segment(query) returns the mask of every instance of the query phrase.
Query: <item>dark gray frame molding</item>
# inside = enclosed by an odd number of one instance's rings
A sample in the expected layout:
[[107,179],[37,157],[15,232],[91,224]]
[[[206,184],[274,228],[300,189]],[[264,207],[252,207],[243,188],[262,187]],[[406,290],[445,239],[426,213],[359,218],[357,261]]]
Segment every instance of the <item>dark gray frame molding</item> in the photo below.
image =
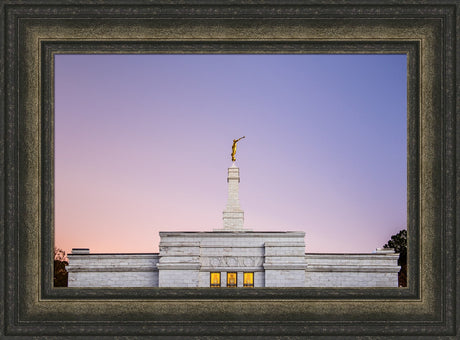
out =
[[[439,1],[402,1],[395,5],[390,1],[341,1],[331,5],[328,1],[232,1],[189,1],[181,5],[179,1],[79,0],[10,1],[0,0],[1,58],[0,81],[1,193],[0,270],[3,275],[0,281],[0,336],[35,336],[39,338],[114,336],[190,335],[227,336],[309,336],[313,337],[362,336],[390,337],[394,336],[455,338],[459,333],[459,264],[455,250],[460,239],[458,229],[458,135],[456,124],[458,113],[458,38],[460,5],[453,0]],[[164,288],[127,289],[52,288],[52,257],[54,241],[54,224],[53,57],[60,53],[405,53],[408,59],[408,185],[409,287],[380,289],[260,288],[249,289],[213,288],[182,289]]]

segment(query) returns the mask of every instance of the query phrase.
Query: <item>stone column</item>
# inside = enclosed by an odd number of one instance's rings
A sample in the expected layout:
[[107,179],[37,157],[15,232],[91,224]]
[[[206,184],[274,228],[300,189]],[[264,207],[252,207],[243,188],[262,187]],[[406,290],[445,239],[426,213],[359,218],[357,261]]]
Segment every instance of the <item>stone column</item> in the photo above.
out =
[[224,230],[239,230],[243,229],[244,217],[244,211],[240,208],[239,197],[239,185],[240,179],[239,172],[239,168],[233,164],[228,170],[228,175],[227,179],[228,185],[228,199],[226,207],[223,213],[223,222]]

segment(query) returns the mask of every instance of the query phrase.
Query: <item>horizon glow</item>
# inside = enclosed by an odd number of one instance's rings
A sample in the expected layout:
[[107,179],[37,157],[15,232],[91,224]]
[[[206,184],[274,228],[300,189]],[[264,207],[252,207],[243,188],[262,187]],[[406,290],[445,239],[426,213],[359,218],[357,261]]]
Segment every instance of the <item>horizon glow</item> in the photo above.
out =
[[94,253],[158,252],[159,231],[211,231],[222,226],[222,212],[227,201],[227,169],[232,163],[230,155],[233,138],[247,137],[238,143],[236,164],[240,169],[240,204],[245,213],[245,226],[255,231],[305,231],[306,252],[335,253],[369,253],[382,246],[407,224],[407,80],[406,55],[55,55],[55,245],[68,252],[77,247],[89,248]]

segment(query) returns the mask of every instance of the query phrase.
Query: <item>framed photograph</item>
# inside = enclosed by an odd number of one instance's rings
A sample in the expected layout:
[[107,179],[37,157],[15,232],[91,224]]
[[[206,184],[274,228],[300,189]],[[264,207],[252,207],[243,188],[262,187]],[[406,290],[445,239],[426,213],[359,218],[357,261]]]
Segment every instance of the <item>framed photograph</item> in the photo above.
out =
[[392,249],[382,248],[392,236],[407,228],[407,54],[282,54],[219,53],[208,54],[54,54],[54,245],[68,254],[68,287],[210,287],[209,276],[213,272],[255,273],[255,287],[406,287],[404,266],[405,238]]
[[[348,3],[332,5],[317,3],[255,3],[242,1],[237,3],[191,1],[185,4],[158,1],[153,3],[112,1],[98,3],[63,1],[58,5],[53,2],[8,2],[2,2],[2,23],[5,39],[1,46],[3,55],[2,140],[4,226],[0,246],[5,259],[0,265],[5,278],[2,282],[1,334],[7,336],[135,336],[140,337],[163,336],[280,336],[411,336],[455,337],[458,333],[455,317],[458,304],[456,294],[458,223],[456,199],[457,162],[455,144],[457,138],[455,101],[458,96],[455,79],[458,4],[453,1],[437,4]],[[55,208],[56,60],[63,55],[103,55],[367,55],[405,55],[407,62],[407,187],[408,285],[402,288],[256,288],[240,289],[143,287],[139,288],[53,288],[53,258],[55,230]],[[215,272],[215,282],[235,285],[241,280],[251,285],[256,276],[234,274],[230,279]]]

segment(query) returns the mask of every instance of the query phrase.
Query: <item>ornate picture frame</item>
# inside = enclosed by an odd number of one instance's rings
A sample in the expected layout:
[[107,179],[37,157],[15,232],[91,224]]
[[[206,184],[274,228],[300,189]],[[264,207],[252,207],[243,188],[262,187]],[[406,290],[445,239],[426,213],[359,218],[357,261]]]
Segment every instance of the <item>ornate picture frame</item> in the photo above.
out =
[[[456,80],[459,5],[454,1],[395,5],[391,2],[352,1],[330,5],[323,1],[306,3],[298,1],[279,2],[223,1],[190,1],[185,4],[174,1],[41,1],[27,1],[1,1],[2,55],[2,153],[2,231],[0,235],[0,249],[2,253],[0,289],[2,297],[0,335],[11,336],[127,336],[294,336],[423,336],[454,337],[458,332],[458,313],[456,245],[459,239],[456,194],[458,161],[456,119],[458,115]],[[252,289],[100,288],[52,288],[52,258],[54,243],[54,143],[53,56],[58,53],[406,53],[408,63],[408,288],[256,288]]]

